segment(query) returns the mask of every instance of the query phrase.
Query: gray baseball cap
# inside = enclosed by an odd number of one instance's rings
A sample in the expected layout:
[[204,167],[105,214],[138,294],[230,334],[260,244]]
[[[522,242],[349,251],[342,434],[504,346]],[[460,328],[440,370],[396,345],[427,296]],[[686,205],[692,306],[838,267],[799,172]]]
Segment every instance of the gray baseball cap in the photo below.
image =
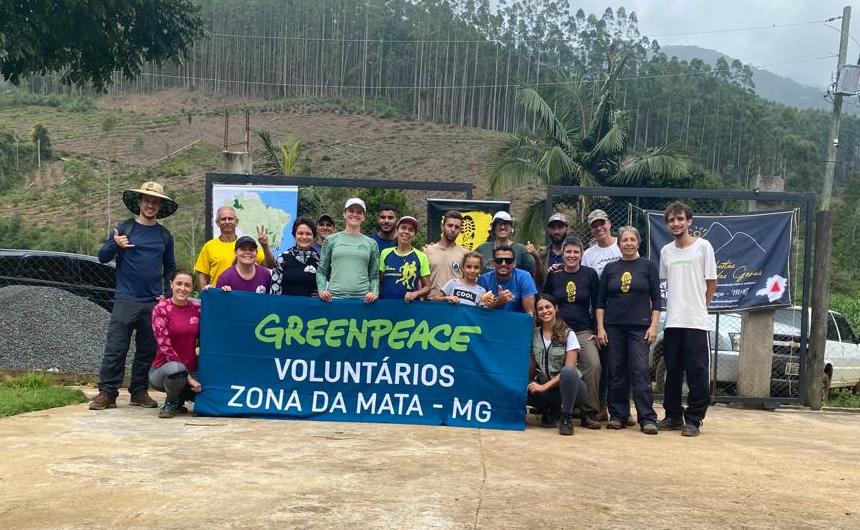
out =
[[589,227],[594,221],[601,220],[609,221],[609,217],[606,212],[601,209],[595,209],[588,215],[587,220]]
[[568,220],[564,214],[560,212],[557,212],[550,216],[547,222],[547,226],[555,222],[561,223],[566,226],[570,226]]

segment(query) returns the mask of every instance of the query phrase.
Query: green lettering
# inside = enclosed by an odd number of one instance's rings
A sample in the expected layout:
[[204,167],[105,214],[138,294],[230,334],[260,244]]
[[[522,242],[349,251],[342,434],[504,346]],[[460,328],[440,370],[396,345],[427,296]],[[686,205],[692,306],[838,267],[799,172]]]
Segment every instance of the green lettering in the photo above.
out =
[[258,340],[263,342],[272,343],[276,349],[281,349],[284,330],[279,327],[267,327],[270,323],[275,324],[280,324],[280,320],[278,315],[273,313],[268,315],[260,321],[255,330],[255,336]]
[[292,344],[292,340],[294,339],[298,345],[304,345],[306,340],[302,336],[303,322],[300,316],[292,315],[288,317],[287,326],[284,330],[284,340],[288,346]]
[[469,333],[479,335],[483,332],[480,326],[458,326],[455,327],[450,340],[450,346],[453,351],[458,352],[465,352],[470,341]]
[[335,348],[340,347],[342,342],[340,338],[345,335],[345,330],[340,328],[347,326],[349,322],[347,319],[337,319],[330,322],[325,334],[325,342],[327,346]]
[[379,343],[382,337],[389,333],[393,326],[392,321],[385,319],[376,319],[367,321],[368,327],[372,328],[371,334],[372,340],[372,347],[375,349],[379,348]]
[[414,319],[410,319],[408,320],[398,321],[393,327],[392,331],[388,334],[388,343],[389,347],[396,350],[400,350],[405,346],[404,341],[409,337],[409,333],[408,329],[414,327],[415,323]]
[[450,337],[452,329],[450,324],[441,324],[436,326],[430,330],[430,345],[439,351],[447,351],[450,346],[448,342],[440,342],[436,337],[436,335],[443,331],[446,338]]
[[425,320],[420,321],[407,342],[407,347],[412,348],[416,343],[420,343],[422,349],[427,351],[429,339],[429,326]]
[[322,346],[321,345],[320,337],[324,336],[325,330],[324,328],[328,322],[328,318],[317,318],[319,319],[314,319],[307,322],[307,330],[305,334],[305,338],[308,345],[316,347]]
[[367,328],[367,321],[362,319],[362,327],[360,330],[357,328],[356,319],[350,319],[348,333],[346,339],[346,343],[347,347],[352,347],[353,342],[357,341],[361,349],[366,348],[367,340],[366,330]]

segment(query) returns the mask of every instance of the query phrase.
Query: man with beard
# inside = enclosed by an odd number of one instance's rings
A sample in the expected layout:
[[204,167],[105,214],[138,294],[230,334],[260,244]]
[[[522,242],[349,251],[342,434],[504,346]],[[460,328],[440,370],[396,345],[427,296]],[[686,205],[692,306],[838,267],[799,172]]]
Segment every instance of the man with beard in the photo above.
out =
[[398,218],[396,208],[390,204],[381,204],[377,216],[377,221],[379,228],[378,233],[368,236],[377,243],[379,251],[380,252],[387,248],[391,248],[395,247],[397,243],[395,229]]
[[481,275],[477,283],[487,291],[493,293],[486,307],[512,311],[518,311],[534,316],[536,287],[531,275],[525,271],[515,267],[515,253],[512,247],[508,245],[500,245],[493,250],[493,269]]
[[89,404],[89,410],[103,410],[116,407],[116,399],[124,377],[126,360],[132,333],[136,333],[136,352],[132,367],[129,405],[155,409],[159,404],[148,395],[149,378],[148,371],[154,359],[157,347],[152,325],[152,311],[156,303],[172,296],[169,280],[176,268],[173,237],[157,220],[173,214],[178,207],[176,202],[164,194],[163,186],[155,182],[145,182],[137,189],[125,190],[122,200],[135,217],[117,224],[98,253],[99,262],[106,263],[116,258],[116,286],[113,308],[108,326],[105,349],[99,376],[99,393]]
[[562,246],[569,233],[569,223],[566,217],[563,213],[555,212],[548,220],[546,227],[546,232],[551,242],[551,244],[541,249],[538,253],[547,272],[547,274],[561,269],[564,264]]
[[424,250],[430,265],[430,282],[431,288],[430,297],[442,293],[442,289],[448,281],[462,278],[461,263],[468,250],[456,244],[456,240],[462,229],[463,216],[457,211],[452,210],[446,213],[442,220],[441,235],[439,242],[425,246]]

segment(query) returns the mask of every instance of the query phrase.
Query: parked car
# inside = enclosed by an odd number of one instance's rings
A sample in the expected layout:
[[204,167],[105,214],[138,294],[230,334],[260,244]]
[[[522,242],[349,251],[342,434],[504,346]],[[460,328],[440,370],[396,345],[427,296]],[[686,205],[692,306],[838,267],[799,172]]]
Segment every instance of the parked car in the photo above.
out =
[[88,299],[109,311],[112,309],[116,278],[115,266],[111,263],[101,264],[96,257],[71,253],[47,251],[12,249],[0,249],[0,287],[11,285],[28,285],[54,287]]
[[[829,310],[824,372],[821,376],[824,396],[831,388],[850,387],[860,394],[860,348],[857,337],[842,314]],[[771,373],[771,395],[798,395],[800,383],[800,327],[801,307],[776,309],[774,317],[773,358]],[[719,315],[719,329],[717,333],[717,315],[709,315],[710,331],[709,335],[713,378],[716,372],[716,384],[723,386],[735,386],[738,380],[739,353],[741,333],[741,315],[737,313],[724,313]],[[651,365],[657,393],[662,393],[665,379],[665,368],[663,358],[663,330],[665,317],[661,315],[660,330],[651,350]]]

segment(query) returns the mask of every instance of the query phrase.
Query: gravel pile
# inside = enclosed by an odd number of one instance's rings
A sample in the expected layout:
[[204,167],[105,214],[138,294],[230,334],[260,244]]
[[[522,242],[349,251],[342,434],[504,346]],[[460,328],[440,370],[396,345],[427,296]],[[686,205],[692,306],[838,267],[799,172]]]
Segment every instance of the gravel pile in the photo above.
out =
[[[98,373],[104,349],[107,326],[110,316],[106,310],[84,298],[59,289],[44,287],[14,285],[0,288],[0,368],[15,370],[49,370],[67,372]],[[127,361],[127,366],[130,366],[134,350],[134,336]]]

